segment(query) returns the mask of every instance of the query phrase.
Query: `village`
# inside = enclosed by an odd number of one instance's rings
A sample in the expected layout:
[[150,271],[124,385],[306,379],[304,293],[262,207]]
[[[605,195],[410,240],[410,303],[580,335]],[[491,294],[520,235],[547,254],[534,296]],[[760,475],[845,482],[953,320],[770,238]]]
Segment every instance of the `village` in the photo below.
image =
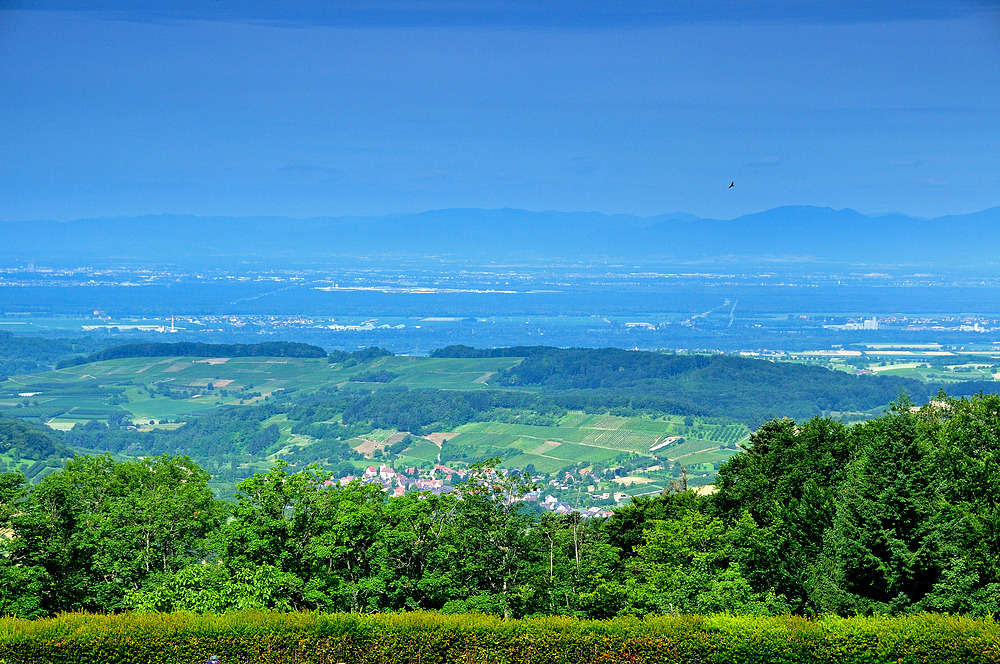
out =
[[[393,497],[400,497],[410,492],[429,493],[437,496],[457,491],[455,485],[468,477],[468,471],[452,469],[440,464],[435,465],[428,471],[413,467],[398,471],[382,462],[379,466],[369,465],[360,476],[348,475],[326,480],[325,486],[345,486],[355,481],[365,484],[376,484]],[[598,506],[593,506],[580,510],[548,492],[545,496],[540,488],[522,495],[517,501],[537,505],[538,509],[562,515],[577,512],[584,518],[606,518],[612,515],[611,511]],[[590,495],[595,500],[612,500],[616,503],[628,500],[630,496],[623,492],[607,492]],[[545,485],[556,491],[570,489],[566,483],[553,479]],[[568,481],[574,479],[571,473],[566,473]],[[508,471],[500,469],[504,474]]]

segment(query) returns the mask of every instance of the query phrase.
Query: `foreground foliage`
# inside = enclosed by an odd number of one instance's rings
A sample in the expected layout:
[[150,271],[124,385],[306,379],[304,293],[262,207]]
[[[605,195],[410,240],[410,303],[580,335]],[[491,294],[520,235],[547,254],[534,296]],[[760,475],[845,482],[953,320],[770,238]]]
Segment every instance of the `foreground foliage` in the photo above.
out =
[[317,467],[291,474],[283,463],[240,483],[235,506],[217,502],[207,487],[208,475],[186,458],[166,456],[117,464],[108,456],[76,458],[28,490],[19,474],[0,475],[0,523],[11,535],[0,540],[0,612],[31,618],[78,610],[219,613],[240,608],[365,612],[427,610],[488,613],[506,617],[560,615],[589,618],[718,613],[753,615],[891,615],[929,611],[995,615],[1000,607],[1000,396],[989,395],[966,399],[941,398],[917,410],[903,398],[880,417],[852,427],[821,417],[799,424],[784,418],[763,424],[742,451],[720,469],[715,494],[704,498],[683,490],[634,501],[607,519],[583,520],[577,512],[558,516],[517,500],[534,487],[531,478],[501,470],[495,460],[477,466],[455,494],[409,494],[390,499],[375,485],[329,485],[328,473]]
[[660,662],[701,664],[730,662],[872,664],[907,662],[982,664],[1000,661],[1000,629],[994,621],[925,614],[901,618],[824,619],[737,617],[721,615],[592,621],[556,618],[505,620],[481,615],[453,616],[425,613],[375,615],[302,613],[290,614],[250,611],[207,616],[186,614],[97,616],[86,614],[67,614],[45,621],[0,620],[0,656],[9,664],[46,662],[83,664],[100,662],[108,664],[204,662],[214,653],[226,664],[350,663],[355,664],[431,663],[493,661],[514,664],[599,664]]

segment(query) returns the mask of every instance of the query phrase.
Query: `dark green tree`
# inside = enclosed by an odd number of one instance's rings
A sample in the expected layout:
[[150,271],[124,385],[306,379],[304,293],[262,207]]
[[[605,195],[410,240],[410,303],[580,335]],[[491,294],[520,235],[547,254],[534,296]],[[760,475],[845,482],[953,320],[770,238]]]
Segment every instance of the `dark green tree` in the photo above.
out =
[[917,414],[911,411],[912,403],[903,396],[884,416],[853,427],[852,435],[858,441],[859,457],[850,464],[836,504],[836,513],[827,541],[828,554],[833,562],[832,575],[825,580],[820,609],[847,612],[898,612],[923,598],[933,587],[946,563],[948,533],[938,527],[941,508],[930,442],[922,432]]
[[205,537],[219,525],[224,511],[207,486],[208,475],[186,457],[161,457],[117,463],[109,456],[72,458],[63,470],[44,477],[20,504],[19,512],[9,519],[12,531],[9,560],[27,574],[32,570],[45,571],[32,576],[46,587],[40,590],[41,609],[47,612],[78,610],[111,611],[126,608],[125,596],[155,582],[160,575],[169,574],[205,556]]

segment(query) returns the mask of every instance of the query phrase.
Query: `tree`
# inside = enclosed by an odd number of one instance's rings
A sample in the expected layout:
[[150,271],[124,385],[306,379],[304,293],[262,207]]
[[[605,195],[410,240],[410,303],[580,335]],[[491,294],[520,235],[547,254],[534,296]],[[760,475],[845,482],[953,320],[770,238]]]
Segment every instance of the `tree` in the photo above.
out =
[[576,615],[580,612],[590,617],[608,617],[617,614],[623,605],[618,601],[625,589],[617,581],[616,571],[620,561],[620,550],[607,543],[603,520],[584,520],[578,512],[560,515],[544,511],[528,531],[529,545],[534,552],[533,564],[526,582],[521,585],[519,614],[540,613]]
[[709,511],[721,517],[728,526],[747,528],[749,522],[767,537],[744,539],[758,544],[737,547],[736,558],[741,564],[747,578],[756,591],[763,592],[772,589],[794,601],[800,610],[813,612],[809,597],[809,587],[814,584],[817,562],[823,551],[825,535],[833,523],[836,494],[845,478],[845,469],[858,443],[845,426],[828,418],[813,418],[799,426],[791,419],[783,418],[766,423],[753,433],[743,453],[735,456],[721,467],[716,479],[717,492],[709,498]]
[[270,564],[280,573],[291,608],[321,608],[329,610],[365,610],[385,592],[375,577],[374,547],[383,521],[384,495],[380,486],[355,484],[325,486],[326,474],[315,466],[290,475],[286,472],[287,464],[279,461],[267,474],[256,474],[240,483],[232,520],[225,524],[218,535],[216,549],[231,575]]
[[207,487],[208,474],[185,457],[161,457],[117,463],[108,455],[97,457],[76,457],[68,462],[63,470],[49,475],[33,488],[10,521],[14,534],[10,547],[10,561],[25,570],[44,570],[32,576],[36,583],[45,583],[41,609],[47,612],[70,610],[119,610],[125,608],[124,596],[153,582],[156,576],[173,572],[204,556],[204,538],[217,527],[224,512]]
[[698,499],[693,490],[660,494],[652,497],[636,497],[631,502],[616,509],[605,525],[604,531],[610,544],[621,551],[624,560],[634,557],[637,549],[645,542],[645,532],[657,521],[677,517],[696,508]]
[[836,507],[836,513],[828,539],[828,551],[834,563],[831,584],[842,591],[841,605],[819,607],[843,611],[897,612],[918,601],[931,591],[945,564],[947,533],[936,527],[941,505],[936,498],[935,471],[932,465],[931,446],[918,425],[918,417],[910,410],[912,403],[904,397],[895,403],[886,415],[856,426],[851,432],[858,440],[861,455],[851,464]]
[[646,601],[655,604],[661,613],[701,613],[720,612],[762,614],[786,613],[790,608],[784,599],[772,591],[756,592],[742,573],[739,563],[734,560],[734,543],[739,530],[729,530],[720,519],[692,510],[677,518],[659,521],[646,534],[646,542],[638,549],[638,570],[648,586],[645,590]]
[[500,468],[500,458],[493,458],[470,466],[469,476],[456,487],[462,498],[456,507],[456,532],[459,538],[459,557],[456,561],[467,584],[479,592],[479,609],[495,610],[506,617],[511,615],[513,598],[531,560],[531,554],[526,537],[527,527],[531,520],[520,499],[535,487],[531,479],[522,475],[509,474]]
[[931,443],[932,466],[938,479],[939,494],[942,499],[941,526],[950,528],[955,534],[953,554],[967,560],[967,568],[981,574],[983,583],[1000,582],[1000,496],[997,491],[1000,481],[1000,396],[992,394],[972,398],[948,399],[942,395],[921,409],[918,415],[918,425]]
[[460,563],[460,537],[456,515],[458,500],[454,494],[435,495],[411,493],[390,499],[386,506],[384,526],[376,543],[379,574],[386,597],[387,607],[395,610],[408,609],[440,609],[450,602],[461,602],[470,595]]

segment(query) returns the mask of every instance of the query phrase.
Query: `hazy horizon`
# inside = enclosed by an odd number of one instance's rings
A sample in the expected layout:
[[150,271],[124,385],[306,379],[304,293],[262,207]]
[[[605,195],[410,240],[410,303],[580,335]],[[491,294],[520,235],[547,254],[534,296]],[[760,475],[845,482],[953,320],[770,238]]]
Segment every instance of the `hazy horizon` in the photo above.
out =
[[400,210],[375,214],[353,215],[319,214],[308,216],[300,216],[266,213],[238,215],[224,213],[208,215],[167,211],[59,219],[43,218],[19,219],[0,219],[0,223],[26,223],[43,222],[70,223],[78,221],[137,219],[153,217],[190,217],[204,219],[287,219],[304,221],[328,219],[332,220],[375,219],[418,216],[431,213],[454,211],[483,211],[492,212],[508,210],[536,214],[590,214],[608,217],[629,217],[641,220],[648,220],[664,217],[680,217],[692,221],[734,221],[741,218],[787,208],[815,208],[832,210],[836,212],[855,212],[873,218],[892,216],[908,217],[917,220],[930,220],[941,217],[961,216],[990,211],[1000,206],[996,205],[981,209],[946,212],[933,216],[924,216],[893,210],[865,211],[848,206],[841,208],[803,204],[789,204],[766,209],[745,211],[730,217],[710,217],[700,216],[685,210],[674,210],[644,214],[634,214],[626,212],[606,212],[578,209],[529,209],[506,206],[493,208],[475,207],[430,208],[421,210]]

